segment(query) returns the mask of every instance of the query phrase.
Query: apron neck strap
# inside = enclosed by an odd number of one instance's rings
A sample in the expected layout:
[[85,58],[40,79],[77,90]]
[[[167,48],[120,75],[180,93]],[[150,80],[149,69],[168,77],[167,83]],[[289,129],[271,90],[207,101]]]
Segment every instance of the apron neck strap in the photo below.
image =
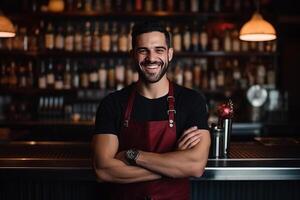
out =
[[[168,116],[169,124],[170,127],[173,127],[175,122],[174,122],[176,110],[175,109],[175,100],[174,93],[173,84],[170,80],[169,82],[169,88],[167,100],[168,102],[168,108],[167,112]],[[124,116],[124,126],[127,127],[130,119],[132,109],[136,93],[137,89],[137,84],[134,85],[128,100]]]

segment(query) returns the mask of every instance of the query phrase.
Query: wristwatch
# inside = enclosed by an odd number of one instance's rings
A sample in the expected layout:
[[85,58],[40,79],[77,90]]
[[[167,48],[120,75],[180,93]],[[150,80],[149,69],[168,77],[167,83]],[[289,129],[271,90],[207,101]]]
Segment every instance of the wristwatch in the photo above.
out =
[[127,162],[131,165],[136,165],[136,161],[139,155],[140,154],[138,150],[133,148],[134,149],[130,149],[125,152],[125,157]]

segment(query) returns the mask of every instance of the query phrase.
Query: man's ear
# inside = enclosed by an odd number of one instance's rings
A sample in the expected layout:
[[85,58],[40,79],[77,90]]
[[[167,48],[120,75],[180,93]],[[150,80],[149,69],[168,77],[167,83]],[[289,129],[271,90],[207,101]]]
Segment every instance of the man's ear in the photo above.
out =
[[169,48],[168,51],[168,56],[169,62],[172,60],[173,56],[173,52],[174,52],[173,48]]

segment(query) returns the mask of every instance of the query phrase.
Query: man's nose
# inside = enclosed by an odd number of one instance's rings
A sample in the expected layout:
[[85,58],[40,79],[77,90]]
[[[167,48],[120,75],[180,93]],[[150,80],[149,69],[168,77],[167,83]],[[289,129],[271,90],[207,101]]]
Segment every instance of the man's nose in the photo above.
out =
[[155,61],[155,56],[156,58],[155,53],[154,51],[149,51],[146,58],[147,60],[153,62],[151,61]]

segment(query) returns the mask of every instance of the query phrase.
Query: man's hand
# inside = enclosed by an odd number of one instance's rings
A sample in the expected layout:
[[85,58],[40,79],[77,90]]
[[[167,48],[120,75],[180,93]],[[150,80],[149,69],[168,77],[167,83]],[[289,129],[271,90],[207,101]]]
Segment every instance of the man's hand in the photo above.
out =
[[193,148],[196,145],[200,142],[201,131],[195,126],[192,127],[184,131],[183,135],[179,138],[177,148],[177,150],[184,150]]

